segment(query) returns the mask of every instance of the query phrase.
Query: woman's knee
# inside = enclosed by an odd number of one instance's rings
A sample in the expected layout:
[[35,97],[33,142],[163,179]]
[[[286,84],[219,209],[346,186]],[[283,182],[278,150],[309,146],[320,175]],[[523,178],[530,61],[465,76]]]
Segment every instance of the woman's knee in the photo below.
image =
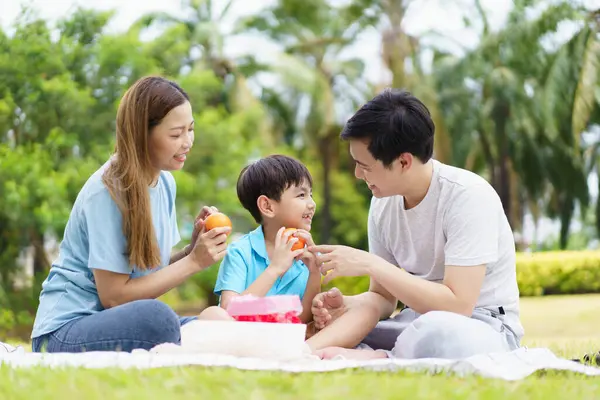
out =
[[484,323],[459,314],[441,311],[432,311],[421,316],[402,332],[397,339],[393,354],[402,358],[444,358],[459,359],[469,357],[473,355],[506,350],[506,344],[502,335]]
[[179,317],[168,305],[158,300],[153,299],[133,301],[130,305],[131,311],[128,316],[131,325],[137,332],[138,337],[142,340],[158,343],[164,343],[166,342],[179,344],[181,337],[180,330],[181,326]]

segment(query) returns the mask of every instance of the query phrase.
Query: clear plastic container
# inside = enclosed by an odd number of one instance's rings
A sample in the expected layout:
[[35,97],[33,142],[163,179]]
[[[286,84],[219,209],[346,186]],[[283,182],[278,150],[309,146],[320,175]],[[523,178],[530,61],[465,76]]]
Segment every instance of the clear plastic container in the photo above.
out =
[[274,323],[198,320],[194,320],[181,327],[181,344],[180,349],[186,353],[214,354],[265,359],[286,360],[302,358],[306,356],[308,350],[305,344],[306,324]]

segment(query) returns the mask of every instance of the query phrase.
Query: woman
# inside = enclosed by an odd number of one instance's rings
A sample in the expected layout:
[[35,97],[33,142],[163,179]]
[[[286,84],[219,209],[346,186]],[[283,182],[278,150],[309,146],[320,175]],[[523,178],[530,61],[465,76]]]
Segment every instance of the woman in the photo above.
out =
[[[149,349],[158,344],[168,342],[180,344],[180,326],[196,317],[179,318],[171,308],[156,299],[194,274],[207,268],[223,258],[226,252],[228,228],[219,228],[206,232],[203,227],[204,219],[217,209],[205,206],[198,216],[191,243],[181,252],[171,257],[171,248],[180,241],[175,210],[176,183],[170,172],[182,168],[193,142],[194,121],[188,95],[176,84],[161,77],[145,77],[133,84],[124,95],[118,109],[116,125],[116,148],[114,156],[89,178],[78,195],[68,221],[58,257],[42,287],[40,302],[31,336],[33,351],[66,352]],[[217,307],[205,310],[213,319],[225,312]]]

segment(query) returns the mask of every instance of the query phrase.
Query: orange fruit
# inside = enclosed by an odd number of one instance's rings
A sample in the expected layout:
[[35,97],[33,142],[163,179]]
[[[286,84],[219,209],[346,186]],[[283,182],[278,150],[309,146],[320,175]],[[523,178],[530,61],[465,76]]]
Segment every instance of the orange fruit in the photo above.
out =
[[226,215],[222,213],[218,212],[219,213],[214,213],[208,216],[205,220],[205,227],[207,231],[211,230],[218,227],[233,227],[230,218]]
[[[292,247],[291,251],[293,251],[305,248],[306,242],[303,238],[299,237],[295,237],[299,240],[297,241],[296,241]],[[283,235],[287,232],[292,231],[290,232],[294,232],[298,230],[295,228],[286,228],[283,233]],[[294,234],[290,235],[290,240],[293,235]]]

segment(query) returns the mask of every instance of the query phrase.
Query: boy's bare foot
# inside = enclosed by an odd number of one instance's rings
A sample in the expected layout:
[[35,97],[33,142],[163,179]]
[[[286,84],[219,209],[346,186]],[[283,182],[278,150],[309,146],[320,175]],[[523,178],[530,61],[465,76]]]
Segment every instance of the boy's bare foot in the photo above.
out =
[[363,349],[350,349],[339,347],[329,347],[314,351],[313,353],[323,360],[332,359],[338,356],[342,356],[344,359],[361,360],[368,360],[373,359],[388,358],[386,353],[382,351],[378,351]]
[[218,306],[212,306],[203,310],[198,316],[198,320],[219,320],[234,321],[234,318],[229,315],[226,310]]
[[318,331],[315,326],[314,321],[310,321],[312,322],[307,323],[306,329],[305,340],[307,340],[309,339],[317,333]]

